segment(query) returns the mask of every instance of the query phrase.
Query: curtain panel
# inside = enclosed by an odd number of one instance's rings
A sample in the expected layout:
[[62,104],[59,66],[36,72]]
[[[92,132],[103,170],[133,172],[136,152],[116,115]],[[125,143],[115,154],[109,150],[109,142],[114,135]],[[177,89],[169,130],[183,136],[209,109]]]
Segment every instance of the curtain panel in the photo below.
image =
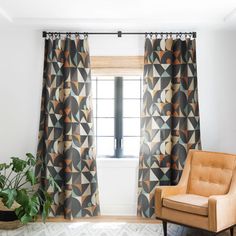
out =
[[144,67],[144,82],[143,107],[141,117],[141,129],[142,133],[139,166],[138,201],[138,214],[147,217],[154,217],[154,195],[155,187],[159,185],[176,185],[180,178],[184,165],[187,154],[189,149],[201,149],[200,135],[198,97],[196,59],[196,50],[195,39],[186,38],[170,38],[146,38],[145,44]]
[[[97,172],[93,136],[93,114],[91,92],[91,83],[90,60],[88,42],[88,38],[80,39],[79,37],[71,38],[68,37],[64,38],[49,38],[45,40],[45,51],[44,66],[43,85],[39,134],[39,139],[37,155],[38,158],[36,170],[36,176],[41,179],[41,183],[53,198],[53,202],[51,206],[51,216],[64,215],[65,218],[72,219],[76,217],[95,216],[99,214]],[[52,176],[61,188],[60,192],[56,191],[48,186],[44,177]]]

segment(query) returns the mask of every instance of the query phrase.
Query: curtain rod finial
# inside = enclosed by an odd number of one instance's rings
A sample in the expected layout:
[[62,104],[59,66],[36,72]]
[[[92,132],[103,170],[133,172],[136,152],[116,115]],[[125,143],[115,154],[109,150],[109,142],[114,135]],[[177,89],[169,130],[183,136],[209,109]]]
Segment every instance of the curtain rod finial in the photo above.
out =
[[193,38],[196,38],[197,37],[197,33],[195,32],[193,32]]
[[45,31],[42,32],[42,37],[45,38],[46,38],[47,34],[47,32]]

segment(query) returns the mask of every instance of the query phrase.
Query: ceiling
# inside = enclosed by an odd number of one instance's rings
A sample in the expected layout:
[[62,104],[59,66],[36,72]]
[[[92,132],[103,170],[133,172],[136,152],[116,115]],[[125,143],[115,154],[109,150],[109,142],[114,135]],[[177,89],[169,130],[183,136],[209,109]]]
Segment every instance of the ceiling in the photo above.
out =
[[216,0],[161,0],[98,0],[13,0],[0,0],[0,28],[20,27],[46,30],[67,29],[77,29],[86,31],[117,30],[141,31],[170,30],[197,30],[205,28],[222,29],[222,28],[236,30],[236,0],[226,0],[222,1]]

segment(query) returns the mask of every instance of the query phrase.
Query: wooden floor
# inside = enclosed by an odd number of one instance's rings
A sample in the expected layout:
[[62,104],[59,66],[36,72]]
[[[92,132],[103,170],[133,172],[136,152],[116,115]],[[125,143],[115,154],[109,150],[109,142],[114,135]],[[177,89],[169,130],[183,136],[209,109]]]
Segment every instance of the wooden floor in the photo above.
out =
[[[96,223],[103,222],[119,222],[136,223],[161,224],[161,221],[155,219],[151,219],[139,217],[131,216],[98,216],[96,217],[86,218],[74,219],[73,222],[92,222]],[[203,231],[189,228],[177,225],[172,224],[168,224],[168,236],[211,236],[211,234]],[[51,222],[71,222],[71,220],[67,220],[62,217],[59,217],[55,218],[50,218],[46,221]],[[229,231],[222,232],[224,233],[219,234],[219,236],[230,236],[230,235]],[[234,233],[236,236],[235,232]]]
[[[86,218],[73,219],[74,222],[118,222],[137,223],[150,223],[152,224],[161,223],[161,221],[155,219],[151,219],[139,217],[133,216],[98,216],[94,217]],[[51,218],[49,217],[47,221],[50,222],[71,222],[71,220],[64,219],[63,217],[56,217]]]

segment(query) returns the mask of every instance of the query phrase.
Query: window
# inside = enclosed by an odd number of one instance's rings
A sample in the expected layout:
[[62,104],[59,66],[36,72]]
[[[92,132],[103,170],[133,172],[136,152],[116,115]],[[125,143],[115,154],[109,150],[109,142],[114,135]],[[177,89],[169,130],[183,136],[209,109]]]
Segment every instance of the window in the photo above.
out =
[[93,99],[94,115],[94,125],[97,153],[98,157],[104,156],[109,157],[136,157],[139,155],[140,139],[140,118],[142,98],[142,81],[141,76],[121,76],[117,77],[111,76],[94,76],[92,79]]

